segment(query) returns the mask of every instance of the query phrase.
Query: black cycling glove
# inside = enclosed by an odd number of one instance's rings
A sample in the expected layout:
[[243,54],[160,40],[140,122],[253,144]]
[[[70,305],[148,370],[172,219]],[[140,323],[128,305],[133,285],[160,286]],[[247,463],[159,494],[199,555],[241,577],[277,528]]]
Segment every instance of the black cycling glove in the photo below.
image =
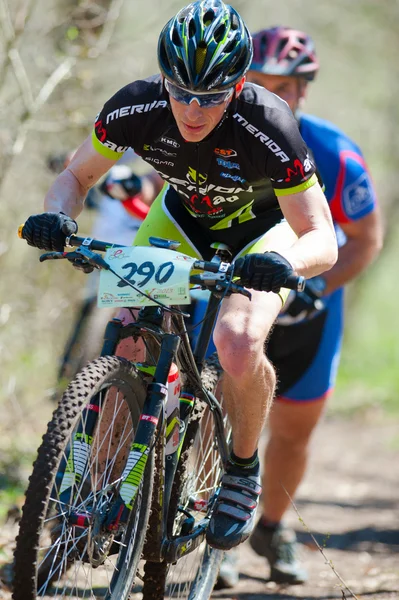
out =
[[300,317],[305,318],[313,312],[322,310],[324,307],[324,303],[320,300],[326,287],[326,280],[321,276],[316,276],[306,281],[304,292],[296,292],[291,302],[287,299],[287,306],[284,310],[284,314],[293,317]]
[[75,220],[61,212],[61,213],[46,212],[41,214],[30,216],[23,227],[23,237],[29,245],[45,250],[62,252],[65,246],[66,238],[78,231],[78,226]]
[[237,259],[235,263],[236,267],[234,273],[240,276],[241,284],[246,287],[254,290],[278,293],[287,281],[290,276],[294,274],[294,270],[289,262],[277,252],[272,251],[270,252],[249,254],[242,258]]

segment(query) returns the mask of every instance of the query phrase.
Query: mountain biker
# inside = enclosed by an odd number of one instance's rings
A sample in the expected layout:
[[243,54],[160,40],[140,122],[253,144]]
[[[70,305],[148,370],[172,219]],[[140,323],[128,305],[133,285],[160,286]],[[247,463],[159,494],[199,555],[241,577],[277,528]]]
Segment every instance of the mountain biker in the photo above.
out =
[[211,546],[227,550],[244,541],[252,531],[261,488],[257,444],[274,395],[275,373],[263,350],[265,340],[286,296],[285,283],[293,272],[309,278],[331,268],[337,257],[337,244],[328,206],[315,174],[315,169],[291,112],[285,102],[261,88],[245,83],[245,74],[252,60],[252,40],[238,12],[220,0],[205,0],[188,5],[166,24],[159,37],[158,58],[161,74],[131,83],[115,94],[106,104],[97,118],[93,132],[78,149],[67,169],[58,176],[45,198],[45,213],[29,217],[24,228],[24,236],[31,245],[52,250],[64,248],[65,235],[77,229],[75,219],[81,211],[87,190],[131,147],[155,168],[168,185],[153,204],[135,239],[137,246],[149,245],[149,236],[169,237],[181,242],[181,251],[191,256],[212,257],[210,243],[215,242],[228,243],[235,257],[243,255],[241,283],[252,291],[252,301],[236,293],[223,301],[214,332],[214,339],[224,371],[224,396],[232,426],[234,444],[207,532],[207,541]]
[[[327,399],[333,391],[340,354],[343,323],[343,286],[362,272],[378,254],[382,244],[382,230],[375,190],[360,150],[344,133],[331,123],[299,111],[306,96],[308,82],[313,81],[319,68],[312,39],[306,33],[281,26],[260,31],[253,36],[254,50],[253,60],[247,76],[248,80],[276,94],[286,101],[295,115],[303,138],[310,149],[312,157],[325,185],[325,192],[336,229],[340,247],[337,261],[332,269],[307,281],[305,291],[301,293],[292,292],[269,338],[267,354],[277,372],[278,382],[275,402],[268,421],[269,438],[265,454],[263,481],[263,513],[250,539],[251,547],[270,563],[270,579],[282,583],[300,584],[307,580],[307,574],[298,561],[294,532],[282,524],[282,519],[290,504],[286,490],[292,498],[303,477],[307,462],[309,441],[313,430],[322,415]],[[231,565],[226,564],[222,572],[225,582],[236,582]]]

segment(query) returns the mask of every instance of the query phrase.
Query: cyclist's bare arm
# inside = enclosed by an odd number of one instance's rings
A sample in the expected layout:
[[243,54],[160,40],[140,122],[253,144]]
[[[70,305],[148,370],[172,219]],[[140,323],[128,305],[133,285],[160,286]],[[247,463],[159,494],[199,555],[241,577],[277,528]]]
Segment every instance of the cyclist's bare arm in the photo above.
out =
[[154,170],[142,177],[142,190],[139,196],[142,201],[148,206],[150,206],[157,196],[161,190],[165,182],[158,174],[155,170]]
[[318,275],[332,268],[337,259],[338,253],[336,237],[328,204],[320,185],[317,183],[303,191],[291,195],[279,196],[279,204],[287,221],[298,237],[297,241],[288,249],[282,252],[297,273],[308,278]]
[[377,256],[382,248],[383,240],[383,230],[379,208],[377,206],[372,212],[357,221],[353,221],[339,225],[346,237],[346,242],[343,246],[339,248],[338,259],[333,268],[323,276],[327,283],[325,293],[327,294],[344,285],[359,275]]
[[45,210],[49,212],[62,212],[75,219],[82,210],[85,198],[89,189],[96,183],[101,176],[105,173],[115,164],[115,160],[108,159],[98,153],[93,146],[90,135],[77,150],[66,169],[58,176],[49,190],[45,198],[44,205]]

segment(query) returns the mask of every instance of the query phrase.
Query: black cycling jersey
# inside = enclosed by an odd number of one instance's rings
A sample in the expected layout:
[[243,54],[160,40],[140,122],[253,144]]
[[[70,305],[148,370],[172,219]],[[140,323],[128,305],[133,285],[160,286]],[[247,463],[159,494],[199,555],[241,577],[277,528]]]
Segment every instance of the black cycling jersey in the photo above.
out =
[[317,180],[314,165],[299,132],[298,125],[287,104],[275,95],[256,85],[246,83],[240,96],[232,101],[218,126],[201,143],[187,142],[181,136],[170,108],[168,94],[164,88],[161,76],[156,76],[133,82],[120,90],[107,102],[96,120],[93,136],[95,150],[107,157],[117,159],[130,147],[155,169],[177,192],[185,207],[204,227],[214,230],[221,230],[259,217],[263,218],[279,208],[277,197],[298,192],[312,186]]

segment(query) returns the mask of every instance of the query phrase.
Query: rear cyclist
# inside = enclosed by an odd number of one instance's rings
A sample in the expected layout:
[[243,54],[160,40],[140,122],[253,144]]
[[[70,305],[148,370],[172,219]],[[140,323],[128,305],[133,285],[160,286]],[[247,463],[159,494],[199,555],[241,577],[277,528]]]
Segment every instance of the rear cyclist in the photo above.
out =
[[274,396],[275,372],[263,351],[265,341],[285,298],[284,284],[292,273],[312,277],[330,269],[337,258],[336,240],[327,203],[315,175],[315,169],[291,112],[285,102],[261,88],[245,83],[245,74],[252,60],[252,40],[238,12],[220,0],[206,0],[188,5],[166,24],[159,37],[158,57],[161,74],[131,83],[115,94],[105,105],[97,119],[93,133],[77,151],[69,166],[56,180],[45,198],[46,213],[29,217],[23,233],[31,245],[52,250],[63,249],[66,234],[76,229],[75,218],[79,215],[88,189],[131,147],[155,168],[168,185],[152,206],[135,239],[136,245],[149,245],[149,236],[167,237],[181,241],[181,252],[209,259],[212,255],[211,242],[227,243],[232,249],[234,257],[243,256],[241,282],[252,291],[252,301],[236,294],[223,301],[214,334],[214,339],[224,371],[224,395],[233,430],[234,445],[207,533],[207,541],[211,546],[227,550],[245,540],[253,529],[256,509],[261,489],[257,444]]

